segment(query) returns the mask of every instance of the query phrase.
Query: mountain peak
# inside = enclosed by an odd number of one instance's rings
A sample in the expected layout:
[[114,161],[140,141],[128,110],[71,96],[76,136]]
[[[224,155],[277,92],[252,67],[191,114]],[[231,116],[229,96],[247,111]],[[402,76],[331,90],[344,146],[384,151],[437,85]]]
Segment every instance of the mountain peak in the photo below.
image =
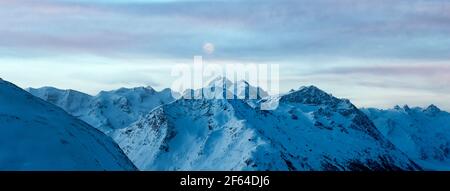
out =
[[245,80],[240,80],[236,83],[240,84],[251,85]]
[[281,101],[294,102],[308,104],[312,104],[316,105],[323,104],[336,104],[340,100],[336,98],[320,89],[315,86],[311,85],[312,86],[303,86],[299,88],[300,89],[295,91],[291,91],[287,94],[282,96],[280,100]]
[[207,84],[208,84],[207,87],[215,86],[219,85],[220,86],[224,86],[224,85],[228,87],[233,85],[235,84],[240,85],[251,86],[251,85],[248,81],[241,79],[242,80],[237,80],[236,83],[227,78],[222,76],[217,76],[219,77],[216,77],[211,80],[209,80]]
[[156,91],[150,86],[141,86],[137,87],[131,88],[131,90],[136,91]]
[[149,85],[144,88],[151,90],[154,90],[154,88]]
[[411,109],[406,103],[403,107],[404,110],[406,111],[410,111]]
[[238,98],[253,99],[260,99],[264,97],[268,96],[268,93],[261,88],[256,86],[253,86],[248,82],[244,80],[240,80],[236,82],[234,82],[225,77],[221,76],[219,76],[209,81],[208,85],[200,90],[200,91],[204,93],[205,88],[209,89],[214,92],[222,93],[224,98],[225,97],[234,97],[234,99]]
[[233,84],[234,83],[227,78],[222,76],[217,76],[219,77],[216,77],[211,80],[209,80],[207,87],[220,87],[227,88]]
[[396,105],[394,106],[394,110],[402,111],[406,111],[406,112],[411,110],[411,108],[406,104],[402,106]]
[[110,91],[102,91],[101,94],[108,93],[128,94],[133,92],[148,93],[157,92],[150,86],[145,86],[147,87],[141,86],[137,87],[130,88],[122,87],[118,89]]
[[310,86],[304,86],[300,87],[298,91],[301,91],[307,93],[311,95],[326,95],[331,96],[331,95],[322,90],[317,87],[313,85],[308,85]]
[[441,111],[438,107],[433,104],[429,105],[425,110],[424,108],[424,112],[428,113],[433,114],[441,112]]

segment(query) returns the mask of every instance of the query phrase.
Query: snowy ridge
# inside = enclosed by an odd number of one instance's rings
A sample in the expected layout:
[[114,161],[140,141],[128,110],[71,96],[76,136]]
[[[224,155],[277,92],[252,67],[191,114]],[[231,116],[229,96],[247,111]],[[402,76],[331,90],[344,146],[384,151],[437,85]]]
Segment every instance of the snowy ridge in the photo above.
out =
[[[126,128],[121,129],[114,134],[114,138],[138,168],[142,170],[416,170],[420,168],[380,134],[370,120],[347,100],[341,100],[333,97],[314,87],[306,87],[296,92],[292,92],[277,98],[272,97],[261,101],[277,99],[281,101],[278,109],[273,111],[262,111],[249,105],[245,100],[207,99],[194,100],[190,99],[180,99],[169,104],[163,105],[154,110],[144,118]],[[317,98],[327,98],[320,102]]]
[[101,91],[97,96],[92,96],[72,90],[64,90],[48,87],[35,89],[29,88],[28,91],[36,96],[60,107],[72,115],[75,116],[93,126],[105,133],[109,134],[116,129],[124,128],[137,120],[141,117],[149,112],[156,107],[162,104],[168,103],[174,100],[170,89],[165,89],[159,92],[150,87],[122,88],[112,91]]
[[93,96],[77,91],[73,90],[63,90],[57,89],[53,87],[43,87],[38,89],[31,88],[27,88],[26,91],[27,91],[35,96],[62,108],[63,109],[74,116],[80,116],[84,112],[84,108],[87,108],[89,103]]
[[402,107],[396,106],[392,109],[384,110],[371,108],[363,110],[371,119],[382,134],[400,149],[410,156],[413,160],[428,170],[450,170],[450,115],[448,112],[442,111],[434,105],[431,105],[424,109],[419,107],[410,108],[410,107],[406,105]]
[[61,109],[53,105],[33,96],[25,91],[6,81],[0,80],[0,169],[3,170],[137,170],[123,152],[112,139],[102,133],[84,122],[73,117],[68,114]]

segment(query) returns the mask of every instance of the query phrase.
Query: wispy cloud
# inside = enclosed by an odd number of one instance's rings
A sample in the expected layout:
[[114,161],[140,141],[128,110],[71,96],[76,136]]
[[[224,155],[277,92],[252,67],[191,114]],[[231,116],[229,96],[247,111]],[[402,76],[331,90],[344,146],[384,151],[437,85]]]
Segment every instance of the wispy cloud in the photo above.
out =
[[364,66],[337,66],[314,71],[303,75],[307,77],[325,77],[329,79],[342,79],[346,81],[344,84],[356,84],[357,86],[397,89],[422,90],[427,92],[446,93],[450,93],[450,68],[450,64],[444,63],[438,64],[434,63],[424,64],[404,63],[402,64],[374,65]]
[[439,59],[449,59],[450,35],[450,3],[446,1],[421,1],[417,0],[407,1],[403,0],[393,1],[382,0],[370,1],[355,1],[351,0],[337,1],[324,0],[314,1],[272,1],[268,0],[254,1],[75,1],[56,1],[44,0],[39,2],[30,0],[14,1],[0,1],[0,17],[9,19],[0,19],[1,32],[0,47],[6,46],[19,52],[39,51],[56,52],[63,54],[67,51],[71,54],[76,51],[108,56],[116,54],[147,55],[155,56],[184,57],[199,53],[201,45],[206,41],[215,43],[218,50],[216,54],[217,58],[228,58],[251,57],[255,58],[289,56],[324,54],[330,56],[376,57]]
[[428,64],[423,64],[392,64],[388,65],[368,66],[356,66],[348,67],[350,66],[339,67],[335,67],[321,70],[313,72],[313,74],[338,74],[342,75],[351,74],[359,74],[376,75],[381,76],[386,75],[405,76],[403,75],[429,77],[434,76],[448,76],[450,73],[450,64]]

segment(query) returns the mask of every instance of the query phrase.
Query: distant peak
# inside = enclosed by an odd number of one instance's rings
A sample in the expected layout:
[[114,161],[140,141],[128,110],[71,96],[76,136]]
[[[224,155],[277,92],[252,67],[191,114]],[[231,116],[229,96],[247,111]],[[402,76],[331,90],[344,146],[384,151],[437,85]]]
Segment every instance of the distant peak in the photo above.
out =
[[243,80],[238,80],[236,84],[240,86],[241,85],[243,85],[247,87],[254,86],[252,87],[257,87],[260,88],[257,86],[257,82],[251,83],[247,82],[249,81]]
[[232,86],[234,85],[241,86],[243,85],[247,87],[251,86],[253,87],[257,87],[257,82],[251,83],[246,80],[242,79],[234,81],[233,81],[228,78],[221,76],[219,76],[207,81],[206,84],[207,84],[206,87],[210,87],[219,85],[220,86]]
[[207,87],[224,86],[229,86],[233,84],[234,83],[227,78],[222,76],[217,76],[219,77],[216,77],[211,80],[209,80]]
[[312,91],[321,93],[325,93],[326,94],[324,91],[313,85],[309,85],[311,86],[301,86],[299,89],[299,91],[308,91],[312,92]]
[[137,91],[156,91],[150,86],[145,86],[147,87],[142,86],[130,88],[123,87],[116,90],[113,90],[113,92],[122,92]]
[[433,104],[430,105],[423,111],[427,113],[432,113],[432,114],[441,112],[441,111],[438,107]]
[[242,83],[246,85],[251,85],[245,80],[240,80],[239,79],[238,84]]
[[134,91],[155,91],[151,86],[147,86],[143,87],[145,86],[141,86],[139,87],[135,87],[131,89]]
[[303,86],[299,88],[299,90],[291,92],[292,93],[300,92],[304,95],[314,96],[318,96],[331,97],[331,95],[322,90],[315,86],[311,85],[309,86]]
[[400,111],[404,111],[407,112],[411,111],[411,108],[406,104],[402,106],[396,105],[394,106],[394,110]]
[[173,91],[169,88],[165,88],[160,91],[162,92],[171,92]]
[[406,112],[407,111],[411,110],[409,106],[406,104],[403,106],[403,108]]

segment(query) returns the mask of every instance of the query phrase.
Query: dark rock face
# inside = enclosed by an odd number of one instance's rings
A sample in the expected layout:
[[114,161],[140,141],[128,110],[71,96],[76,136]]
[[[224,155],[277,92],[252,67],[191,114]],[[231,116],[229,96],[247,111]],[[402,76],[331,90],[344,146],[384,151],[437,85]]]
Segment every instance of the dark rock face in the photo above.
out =
[[289,94],[283,96],[280,100],[280,102],[289,102],[306,104],[321,105],[336,106],[337,104],[340,100],[326,93],[318,88],[314,86],[307,86],[309,87],[304,87],[300,88],[300,90],[290,92]]

